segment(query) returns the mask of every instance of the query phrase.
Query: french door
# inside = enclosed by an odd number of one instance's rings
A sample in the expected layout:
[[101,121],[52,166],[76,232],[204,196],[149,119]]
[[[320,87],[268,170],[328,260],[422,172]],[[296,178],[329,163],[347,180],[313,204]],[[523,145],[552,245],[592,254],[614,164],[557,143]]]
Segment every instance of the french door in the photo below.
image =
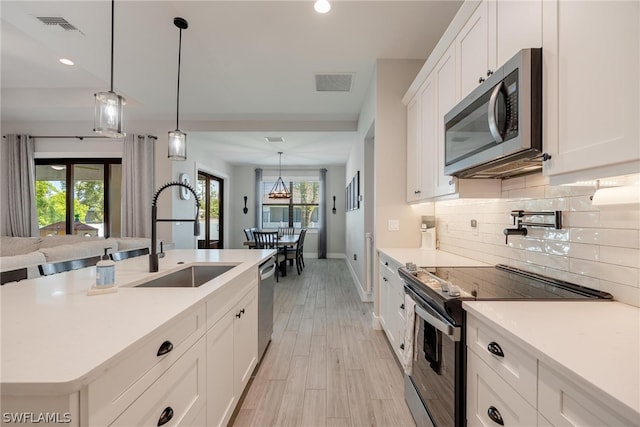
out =
[[223,179],[199,170],[197,180],[197,186],[196,190],[201,202],[201,207],[199,216],[200,228],[200,234],[198,237],[198,249],[221,249],[224,247],[223,242],[223,214],[224,210],[223,203],[224,198],[223,185]]

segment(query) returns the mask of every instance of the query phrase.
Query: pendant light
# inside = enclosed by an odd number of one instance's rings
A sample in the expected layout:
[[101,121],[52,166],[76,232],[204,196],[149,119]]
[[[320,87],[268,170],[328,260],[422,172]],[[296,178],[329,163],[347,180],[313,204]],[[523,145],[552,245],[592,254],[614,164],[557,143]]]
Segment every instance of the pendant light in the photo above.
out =
[[110,90],[107,92],[99,92],[95,94],[94,131],[99,134],[113,138],[117,138],[126,136],[122,129],[123,119],[123,110],[126,100],[120,95],[114,92],[113,87],[114,53],[114,8],[115,0],[112,0],[111,5],[111,69]]
[[281,177],[281,157],[284,152],[278,152],[279,156],[279,175],[277,180],[275,184],[269,193],[269,198],[274,199],[287,199],[291,197],[291,192],[287,188],[284,182]]
[[178,17],[174,17],[174,24],[179,30],[178,70],[177,87],[176,124],[176,130],[168,132],[168,157],[170,160],[183,161],[187,159],[186,148],[186,139],[187,135],[179,130],[179,104],[180,82],[181,49],[182,30],[189,28],[188,27],[188,23],[184,18]]

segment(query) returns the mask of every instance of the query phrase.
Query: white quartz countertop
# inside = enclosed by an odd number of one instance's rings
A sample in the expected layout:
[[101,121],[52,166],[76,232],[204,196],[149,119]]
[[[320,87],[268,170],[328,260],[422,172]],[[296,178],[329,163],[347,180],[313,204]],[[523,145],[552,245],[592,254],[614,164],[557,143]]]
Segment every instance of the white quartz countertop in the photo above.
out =
[[632,419],[640,419],[640,308],[616,302],[580,302],[558,301],[551,302],[519,301],[464,301],[463,309],[512,338],[542,362],[565,373],[584,390],[596,395],[607,405]]
[[392,258],[400,264],[404,265],[408,262],[412,262],[419,267],[435,267],[484,266],[488,266],[489,264],[440,250],[431,250],[416,248],[378,248],[379,251]]
[[[171,250],[159,261],[159,272],[149,274],[148,255],[116,262],[116,281],[119,286],[116,293],[88,296],[87,291],[95,282],[95,267],[88,268],[7,284],[1,287],[1,361],[0,378],[3,394],[44,393],[69,393],[88,383],[100,370],[101,366],[188,309],[202,302],[211,294],[239,275],[258,266],[273,254],[273,250]],[[134,288],[136,284],[189,266],[210,263],[237,266],[197,288]]]

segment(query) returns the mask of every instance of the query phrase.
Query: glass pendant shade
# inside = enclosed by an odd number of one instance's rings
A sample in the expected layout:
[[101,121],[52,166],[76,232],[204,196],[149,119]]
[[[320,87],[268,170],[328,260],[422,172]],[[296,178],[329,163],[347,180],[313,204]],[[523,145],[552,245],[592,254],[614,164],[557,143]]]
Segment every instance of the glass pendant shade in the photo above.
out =
[[107,92],[99,92],[95,94],[94,132],[112,138],[124,137],[123,126],[123,107],[126,103],[126,99],[114,92],[111,91]]
[[179,131],[181,130],[176,129],[175,131],[168,131],[168,158],[171,160],[180,161],[184,161],[187,159],[186,146],[186,133]]

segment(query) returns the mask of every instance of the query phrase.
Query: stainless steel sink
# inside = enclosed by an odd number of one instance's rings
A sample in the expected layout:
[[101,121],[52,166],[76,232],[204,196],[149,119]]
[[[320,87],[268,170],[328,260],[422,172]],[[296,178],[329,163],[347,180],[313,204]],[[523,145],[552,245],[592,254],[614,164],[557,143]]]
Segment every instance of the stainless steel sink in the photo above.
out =
[[206,283],[212,279],[226,272],[235,267],[235,265],[206,265],[204,266],[192,266],[151,280],[135,286],[136,287],[198,287]]

